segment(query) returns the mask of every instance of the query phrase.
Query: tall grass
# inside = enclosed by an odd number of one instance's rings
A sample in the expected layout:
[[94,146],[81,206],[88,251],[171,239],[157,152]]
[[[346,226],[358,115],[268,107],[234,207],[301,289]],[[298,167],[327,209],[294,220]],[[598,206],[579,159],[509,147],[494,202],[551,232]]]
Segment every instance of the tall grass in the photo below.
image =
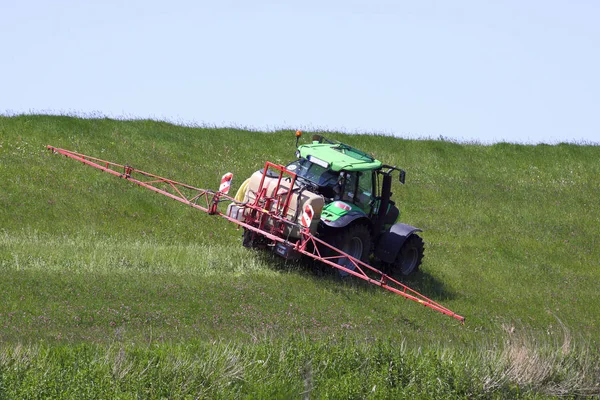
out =
[[562,343],[532,341],[527,333],[513,332],[496,347],[482,351],[474,347],[459,351],[442,347],[413,347],[381,341],[355,342],[350,339],[314,341],[305,336],[291,340],[263,341],[250,345],[219,341],[207,342],[191,341],[181,344],[135,344],[119,341],[104,345],[87,344],[50,346],[45,344],[4,346],[0,353],[0,397],[15,398],[241,398],[245,397],[278,398],[539,398],[599,396],[600,367],[597,359],[578,357],[581,353]]

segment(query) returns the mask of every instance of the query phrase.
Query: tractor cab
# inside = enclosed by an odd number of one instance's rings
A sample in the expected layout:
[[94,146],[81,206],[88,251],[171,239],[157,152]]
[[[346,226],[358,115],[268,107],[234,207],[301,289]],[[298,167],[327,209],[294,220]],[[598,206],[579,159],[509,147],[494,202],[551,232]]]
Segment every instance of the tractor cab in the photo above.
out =
[[[384,216],[385,223],[380,226],[393,224],[399,216],[399,212],[390,198],[391,194],[389,190],[385,193],[382,189],[380,175],[388,175],[396,168],[387,166],[370,155],[346,144],[328,140],[319,135],[315,135],[311,144],[299,146],[296,154],[298,159],[287,166],[287,169],[293,172],[310,186],[312,191],[321,195],[325,198],[326,205],[323,211],[322,219],[326,225],[338,225],[333,222],[350,213],[354,216],[360,216],[372,221],[378,217],[380,205],[384,204],[387,209]],[[381,201],[387,196],[387,201]],[[387,167],[388,171],[383,170]]]
[[[311,143],[297,146],[296,155],[298,159],[288,165],[286,169],[296,174],[301,193],[308,191],[322,197],[324,205],[320,211],[320,219],[318,233],[327,242],[358,259],[366,260],[373,250],[375,257],[393,266],[405,276],[417,270],[423,256],[423,241],[416,233],[421,229],[397,222],[400,212],[391,198],[392,178],[393,171],[398,171],[401,184],[405,182],[405,172],[393,166],[386,165],[368,154],[344,143],[329,140],[315,134]],[[346,265],[344,259],[339,259],[340,265]],[[299,131],[296,135],[298,145]]]

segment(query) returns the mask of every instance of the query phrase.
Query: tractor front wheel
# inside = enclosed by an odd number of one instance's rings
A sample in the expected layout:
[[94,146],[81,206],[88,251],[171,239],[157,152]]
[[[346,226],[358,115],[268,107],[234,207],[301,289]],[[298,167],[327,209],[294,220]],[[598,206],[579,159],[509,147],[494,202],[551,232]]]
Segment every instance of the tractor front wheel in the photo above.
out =
[[[368,258],[371,250],[371,234],[368,226],[361,224],[356,224],[346,228],[340,232],[335,232],[331,242],[331,244],[344,252],[357,259],[364,262],[368,262]],[[347,258],[340,258],[337,264],[353,271],[357,267]],[[340,276],[346,276],[349,274],[345,271],[339,270]]]
[[406,239],[401,248],[394,263],[394,271],[402,276],[407,276],[417,271],[421,263],[424,256],[424,243],[421,237],[415,234],[413,234]]

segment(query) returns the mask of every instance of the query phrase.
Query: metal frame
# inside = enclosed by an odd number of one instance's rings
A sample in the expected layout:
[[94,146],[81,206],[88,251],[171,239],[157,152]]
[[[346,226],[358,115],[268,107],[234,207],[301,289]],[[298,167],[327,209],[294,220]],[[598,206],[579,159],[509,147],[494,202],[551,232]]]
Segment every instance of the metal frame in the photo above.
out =
[[[310,233],[309,229],[285,218],[290,205],[291,195],[279,192],[282,179],[286,176],[290,178],[289,191],[293,190],[297,175],[280,165],[266,162],[257,195],[252,203],[240,203],[232,197],[218,191],[198,188],[136,169],[130,166],[118,164],[51,146],[46,146],[49,150],[81,162],[87,165],[121,178],[212,215],[216,215],[268,239],[274,243],[280,243],[293,248],[296,252],[317,260],[327,265],[411,300],[456,319],[464,323],[465,318],[421,294],[373,267],[329,244]],[[218,210],[218,206],[223,201],[232,202],[245,209],[243,222]],[[274,191],[275,197],[267,197],[263,183],[268,171],[278,171],[279,177]],[[300,231],[300,239],[297,240],[283,237],[285,225],[297,226]],[[342,258],[348,259],[353,269],[351,269],[337,263]],[[322,254],[325,248],[330,255]],[[274,222],[267,226],[268,219]]]

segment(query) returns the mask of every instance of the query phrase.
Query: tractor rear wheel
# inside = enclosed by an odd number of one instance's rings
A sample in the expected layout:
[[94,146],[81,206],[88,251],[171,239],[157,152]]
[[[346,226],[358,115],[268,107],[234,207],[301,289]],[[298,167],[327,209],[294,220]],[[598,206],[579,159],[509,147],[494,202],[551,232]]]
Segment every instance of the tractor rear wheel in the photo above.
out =
[[[364,262],[368,262],[368,258],[371,250],[371,234],[368,226],[361,224],[356,224],[335,232],[330,243],[334,246],[353,257]],[[355,266],[349,259],[344,257],[339,259],[337,264],[342,266],[350,270],[355,270]],[[339,275],[344,276],[350,275],[345,271],[339,270]]]
[[403,244],[398,254],[394,263],[394,272],[402,276],[407,276],[417,271],[421,263],[424,256],[424,243],[421,237],[415,234],[413,234],[407,238]]

